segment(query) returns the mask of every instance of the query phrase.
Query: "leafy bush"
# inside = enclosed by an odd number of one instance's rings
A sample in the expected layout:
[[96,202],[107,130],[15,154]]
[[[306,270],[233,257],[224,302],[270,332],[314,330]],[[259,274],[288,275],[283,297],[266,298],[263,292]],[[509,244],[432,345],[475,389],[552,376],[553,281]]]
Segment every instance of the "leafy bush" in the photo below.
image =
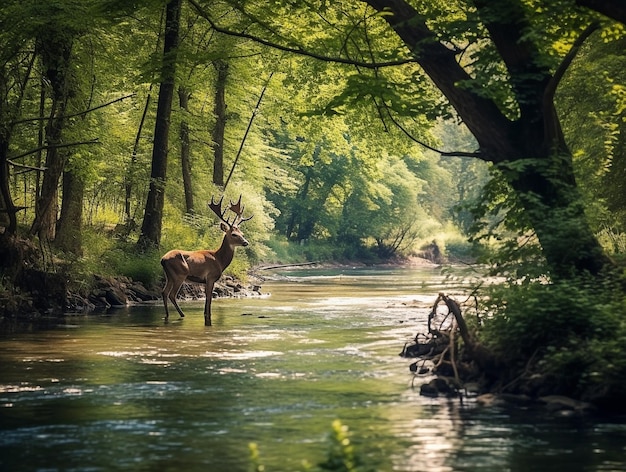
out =
[[502,364],[510,367],[514,376],[529,370],[544,377],[545,388],[554,392],[583,397],[592,397],[603,392],[626,392],[626,363],[623,359],[623,350],[626,345],[626,306],[619,285],[608,282],[604,285],[592,285],[586,280],[573,280],[553,283],[532,282],[494,286],[488,289],[487,303],[483,315],[483,325],[479,332],[481,341],[501,359]]

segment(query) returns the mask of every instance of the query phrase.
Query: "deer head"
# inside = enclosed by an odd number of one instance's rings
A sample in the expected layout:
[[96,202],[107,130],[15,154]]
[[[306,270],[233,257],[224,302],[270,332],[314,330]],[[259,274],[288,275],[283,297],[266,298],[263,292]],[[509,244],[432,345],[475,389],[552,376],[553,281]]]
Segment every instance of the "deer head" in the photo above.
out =
[[[213,196],[208,206],[218,217],[221,221],[220,227],[232,241],[231,241],[233,245],[247,246],[248,242],[239,228],[240,224],[251,219],[253,215],[246,218],[243,217],[244,207],[241,203],[241,194],[236,204],[230,201],[230,205],[223,210],[222,209],[223,195],[217,203],[214,200]],[[228,209],[234,214],[232,221],[224,217]]]

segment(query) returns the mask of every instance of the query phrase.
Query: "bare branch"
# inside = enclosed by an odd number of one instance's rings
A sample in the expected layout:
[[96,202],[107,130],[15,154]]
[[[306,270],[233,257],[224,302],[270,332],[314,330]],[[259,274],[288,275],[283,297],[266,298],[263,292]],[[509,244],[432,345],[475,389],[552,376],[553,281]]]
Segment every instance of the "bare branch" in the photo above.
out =
[[28,170],[32,170],[40,172],[43,172],[48,168],[44,167],[38,167],[21,164],[15,162],[9,159],[7,159],[7,163],[13,166],[13,167]]
[[383,105],[387,111],[387,115],[394,125],[399,129],[411,140],[423,147],[439,154],[446,157],[468,157],[481,158],[482,154],[479,152],[457,151],[443,151],[429,145],[422,141],[418,139],[403,126],[392,116],[391,111],[387,105],[383,103]]
[[14,160],[23,158],[27,156],[38,152],[44,150],[56,148],[61,148],[77,146],[81,145],[96,144],[100,144],[97,138],[87,141],[82,141],[70,143],[66,143],[51,145],[47,145],[36,148],[16,156],[12,156],[10,159]]
[[[64,119],[76,117],[85,115],[89,113],[97,110],[111,105],[120,101],[136,96],[136,92],[128,95],[115,99],[111,101],[83,111],[74,114],[68,115],[62,117],[58,117]],[[47,117],[38,117],[34,118],[28,118],[16,121],[11,123],[11,125],[15,125],[32,122],[44,121],[50,119]]]

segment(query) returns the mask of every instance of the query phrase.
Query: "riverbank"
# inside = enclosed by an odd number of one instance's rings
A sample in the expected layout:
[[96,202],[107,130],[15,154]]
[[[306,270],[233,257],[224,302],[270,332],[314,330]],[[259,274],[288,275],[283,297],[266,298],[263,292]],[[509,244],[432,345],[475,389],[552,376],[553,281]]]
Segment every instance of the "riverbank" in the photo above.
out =
[[[106,276],[96,274],[78,283],[62,273],[50,272],[26,268],[19,272],[13,289],[0,290],[0,318],[34,320],[38,318],[60,316],[67,314],[88,314],[94,312],[98,313],[113,308],[161,301],[162,281],[149,286],[125,276]],[[261,295],[264,271],[282,269],[323,269],[347,267],[405,267],[409,268],[426,267],[437,267],[437,263],[421,257],[411,257],[370,264],[360,261],[325,261],[287,264],[279,263],[261,264],[251,268],[244,282],[231,276],[224,276],[215,284],[212,296],[216,298],[237,298]],[[200,284],[184,283],[178,297],[185,299],[205,299],[204,287]]]
[[[27,270],[21,275],[20,284],[11,294],[7,291],[0,291],[0,319],[20,319],[32,321],[41,318],[59,317],[69,314],[81,314],[100,313],[109,309],[148,303],[156,303],[162,299],[160,285],[148,286],[124,276],[109,276],[93,275],[91,280],[84,281],[82,288],[71,290],[67,279],[59,274],[31,270]],[[216,298],[231,298],[261,295],[260,278],[251,276],[246,284],[230,276],[224,276],[215,284],[212,296]],[[189,299],[204,299],[205,294],[203,285],[184,283],[178,297]]]

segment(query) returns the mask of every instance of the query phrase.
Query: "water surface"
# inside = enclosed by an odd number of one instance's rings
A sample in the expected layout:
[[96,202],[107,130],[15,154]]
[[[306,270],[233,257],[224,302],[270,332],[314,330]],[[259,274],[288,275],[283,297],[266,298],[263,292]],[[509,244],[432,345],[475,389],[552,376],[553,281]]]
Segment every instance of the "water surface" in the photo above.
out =
[[180,303],[188,317],[164,325],[162,305],[133,307],[104,315],[71,316],[48,328],[0,335],[0,471],[96,471],[119,470],[148,471],[250,471],[248,444],[256,443],[267,471],[303,471],[302,460],[315,464],[323,461],[329,446],[328,437],[335,418],[351,428],[354,445],[371,470],[390,471],[609,471],[626,470],[626,421],[618,419],[562,418],[528,410],[484,409],[470,401],[420,398],[407,365],[412,361],[398,357],[403,345],[425,328],[426,317],[439,291],[455,293],[455,285],[434,269],[344,269],[340,271],[291,271],[263,284],[267,297],[213,301],[213,327],[204,327],[203,301]]

